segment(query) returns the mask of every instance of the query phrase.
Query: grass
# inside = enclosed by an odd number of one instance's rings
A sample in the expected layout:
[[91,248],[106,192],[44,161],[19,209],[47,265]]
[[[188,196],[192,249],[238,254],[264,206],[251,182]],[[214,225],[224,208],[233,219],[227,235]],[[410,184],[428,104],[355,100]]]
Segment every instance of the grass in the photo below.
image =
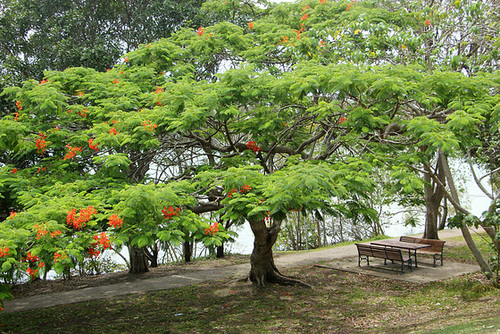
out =
[[[233,281],[221,281],[194,285],[182,288],[116,298],[111,298],[44,309],[0,315],[0,330],[4,333],[328,333],[475,333],[497,333],[500,329],[500,291],[493,288],[478,274],[424,284],[417,284],[334,270],[308,266],[288,270],[286,274],[298,276],[315,288],[269,286],[260,290],[254,290],[250,284]],[[459,254],[461,258],[467,249],[458,251],[448,248],[447,261],[451,259],[451,254]]]

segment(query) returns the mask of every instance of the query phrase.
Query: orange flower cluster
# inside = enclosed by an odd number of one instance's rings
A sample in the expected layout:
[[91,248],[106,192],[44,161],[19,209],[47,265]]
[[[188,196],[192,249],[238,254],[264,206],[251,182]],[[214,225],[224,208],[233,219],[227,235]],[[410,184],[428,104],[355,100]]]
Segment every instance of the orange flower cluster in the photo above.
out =
[[7,257],[9,254],[10,248],[8,247],[4,247],[2,250],[0,247],[0,257]]
[[113,84],[118,84],[119,82],[119,80],[118,79],[114,79],[113,82]]
[[118,133],[119,132],[115,129],[117,128],[112,127],[109,132],[110,134],[117,135]]
[[351,3],[349,3],[346,9],[346,11],[350,10],[350,9],[353,3],[354,5],[356,2],[356,0],[355,0]]
[[82,117],[85,118],[88,116],[88,111],[87,109],[84,109],[80,112],[77,113]]
[[13,174],[17,173],[18,169],[17,168],[13,168],[11,172],[11,174]]
[[45,141],[46,137],[47,136],[39,132],[39,137],[36,141],[37,153],[41,154],[40,155],[41,157],[45,153],[47,145],[47,142]]
[[16,108],[17,106],[19,112],[20,111],[22,110],[21,101],[22,100],[18,100],[16,103]]
[[96,258],[100,255],[100,251],[96,248],[96,244],[93,244],[89,246],[89,252],[88,250],[90,257],[95,258]]
[[248,28],[251,29],[255,28],[254,27],[254,22],[249,22],[248,24]]
[[110,227],[118,228],[122,227],[124,223],[122,219],[119,218],[116,214],[112,214],[108,219]]
[[76,229],[82,229],[86,224],[91,219],[93,215],[97,213],[97,211],[91,206],[87,207],[89,208],[84,208],[80,209],[80,211],[78,215],[77,214],[77,210],[73,209],[67,212],[67,224],[71,226]]
[[307,5],[302,8],[303,12],[304,12],[309,9],[310,9],[310,6]]
[[247,148],[251,150],[255,153],[257,153],[261,150],[261,146],[257,146],[255,141],[249,141],[247,144]]
[[[251,188],[252,190],[251,186],[245,184],[239,191],[241,193],[250,192]],[[227,193],[227,197],[230,198],[232,198],[234,194],[238,192],[238,190],[234,188]]]
[[45,226],[39,225],[40,224],[35,224],[34,227],[37,231],[37,235],[36,240],[41,239],[41,238],[49,233],[46,229]]
[[141,123],[143,126],[145,130],[149,130],[150,131],[155,132],[156,127],[157,129],[157,124],[155,123],[153,123],[149,120],[147,120]]
[[430,20],[426,20],[425,23],[426,26],[430,26],[431,25],[431,21]]
[[341,124],[345,122],[346,120],[347,122],[347,118],[346,117],[343,117],[339,120],[339,124]]
[[38,256],[30,254],[32,253],[30,252],[28,252],[28,254],[26,258],[26,261],[31,262],[36,262],[40,260],[40,258]]
[[33,270],[32,268],[28,268],[27,271],[28,274],[33,281],[36,277],[37,277],[38,273],[39,270],[37,269]]
[[43,171],[46,171],[48,169],[46,167],[42,167],[37,169],[37,173],[39,173]]
[[89,147],[89,148],[95,151],[96,151],[100,150],[98,149],[98,145],[97,143],[95,144],[93,143],[93,139],[92,138],[88,139]]
[[218,231],[219,232],[218,224],[219,223],[215,222],[209,228],[205,229],[205,235],[216,235]]
[[199,36],[203,35],[205,30],[204,31],[203,27],[199,27],[197,30],[197,32],[198,36]]
[[303,15],[301,19],[302,20],[307,20],[308,18],[308,14],[307,13]]
[[9,216],[8,219],[12,219],[16,216],[16,212],[12,211],[11,211]]
[[175,211],[174,209],[171,205],[167,210],[166,206],[163,210],[160,211],[163,213],[164,217],[164,219],[168,219],[171,220],[173,216],[179,216],[180,208],[175,208]]
[[320,0],[318,1],[322,4],[326,4],[326,1],[328,0]]
[[97,241],[91,245],[95,246],[102,245],[104,249],[111,248],[111,243],[108,236],[107,236],[105,232],[103,232],[99,234],[94,236],[93,239]]
[[158,94],[164,92],[164,91],[161,86],[158,86],[155,92],[155,94]]
[[68,257],[66,253],[62,252],[62,253],[57,252],[55,253],[54,254],[53,262],[56,263],[57,263],[63,260]]
[[77,154],[77,153],[82,151],[82,148],[80,147],[73,147],[69,144],[66,145],[66,146],[69,150],[69,151],[65,156],[63,160],[73,159]]

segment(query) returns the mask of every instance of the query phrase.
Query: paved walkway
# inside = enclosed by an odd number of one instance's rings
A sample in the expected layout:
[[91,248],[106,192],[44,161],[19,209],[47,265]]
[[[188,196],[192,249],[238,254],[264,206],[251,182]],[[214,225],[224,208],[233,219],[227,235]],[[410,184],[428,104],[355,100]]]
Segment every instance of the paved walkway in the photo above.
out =
[[[224,280],[232,278],[245,276],[250,270],[250,263],[187,273],[182,275],[174,275],[156,278],[96,287],[90,287],[71,291],[40,295],[8,301],[5,302],[5,313],[49,307],[92,300],[147,292],[152,291],[172,289],[208,281]],[[278,268],[283,269],[317,264],[321,263],[336,269],[401,279],[408,279],[411,273],[400,274],[394,271],[377,272],[376,267],[357,268],[357,260],[353,261],[357,256],[357,250],[354,244],[346,246],[276,256],[275,261]],[[479,270],[479,266],[471,266],[460,264],[452,264],[444,261],[445,265],[434,268],[434,277],[429,279],[441,279]],[[439,231],[442,240],[461,235],[461,231],[458,229]],[[419,278],[413,281],[423,283],[429,275],[425,275],[420,267],[413,271]],[[329,270],[323,268],[317,270]]]

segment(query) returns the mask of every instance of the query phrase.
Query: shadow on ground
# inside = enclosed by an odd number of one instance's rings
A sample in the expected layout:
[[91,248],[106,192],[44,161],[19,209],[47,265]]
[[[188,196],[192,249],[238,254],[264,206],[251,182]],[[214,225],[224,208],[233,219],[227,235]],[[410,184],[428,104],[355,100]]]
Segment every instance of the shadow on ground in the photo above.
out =
[[403,274],[401,271],[401,264],[387,262],[387,265],[384,265],[384,260],[376,259],[370,259],[369,267],[365,261],[361,261],[361,266],[358,266],[358,257],[349,257],[315,265],[317,267],[341,270],[351,272],[381,277],[406,281],[416,283],[424,283],[446,279],[453,277],[475,272],[480,270],[479,266],[453,262],[445,261],[442,267],[439,263],[434,267],[431,259],[419,259],[418,266],[411,271],[405,266]]

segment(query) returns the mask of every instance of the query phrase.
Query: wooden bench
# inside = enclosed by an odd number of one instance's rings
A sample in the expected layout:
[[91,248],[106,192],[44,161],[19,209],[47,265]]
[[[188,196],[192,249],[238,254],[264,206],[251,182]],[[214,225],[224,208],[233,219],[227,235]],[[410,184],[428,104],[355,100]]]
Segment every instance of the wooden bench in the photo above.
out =
[[405,272],[404,271],[404,264],[407,263],[409,269],[412,271],[412,261],[410,257],[405,260],[403,257],[400,249],[394,248],[371,245],[365,244],[356,244],[358,252],[358,266],[362,265],[361,264],[361,260],[366,259],[368,266],[369,264],[369,257],[382,258],[384,259],[384,264],[387,264],[386,260],[391,260],[392,262],[397,261],[401,261],[401,273]]
[[432,255],[434,263],[433,262],[434,268],[436,265],[436,259],[439,259],[441,261],[441,265],[443,265],[443,255],[444,245],[445,241],[439,240],[420,238],[413,237],[407,236],[401,236],[400,241],[404,242],[428,244],[432,246],[427,248],[417,250],[417,253],[424,254]]

